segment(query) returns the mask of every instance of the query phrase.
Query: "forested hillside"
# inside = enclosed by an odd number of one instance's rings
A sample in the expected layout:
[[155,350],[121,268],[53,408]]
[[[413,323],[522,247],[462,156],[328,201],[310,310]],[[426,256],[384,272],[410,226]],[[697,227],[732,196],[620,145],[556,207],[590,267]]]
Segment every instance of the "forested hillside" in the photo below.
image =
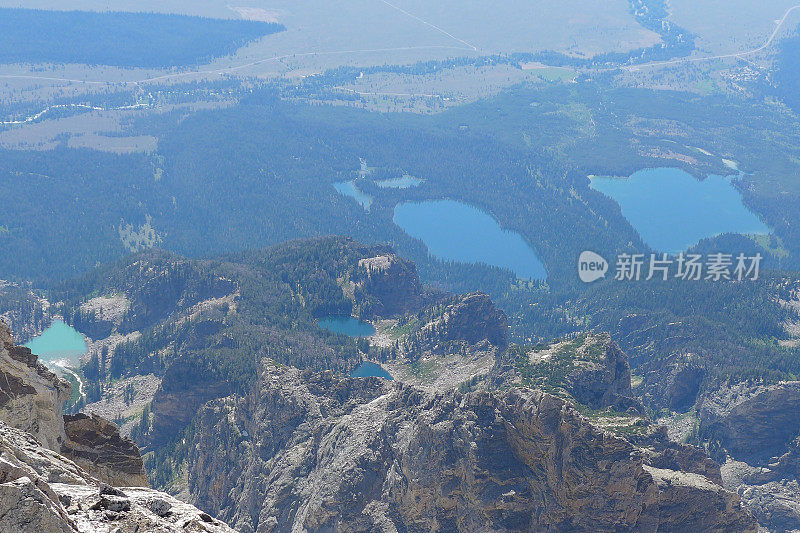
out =
[[77,63],[89,65],[110,65],[124,67],[167,67],[203,64],[216,57],[229,55],[247,42],[283,30],[282,25],[260,22],[225,20],[150,13],[67,11],[53,11],[0,8],[0,63]]

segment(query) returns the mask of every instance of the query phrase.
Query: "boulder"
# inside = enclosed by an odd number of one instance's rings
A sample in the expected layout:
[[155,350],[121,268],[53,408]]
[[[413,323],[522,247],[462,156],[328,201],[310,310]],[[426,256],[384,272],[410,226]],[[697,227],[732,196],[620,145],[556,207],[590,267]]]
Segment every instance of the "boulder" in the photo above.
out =
[[121,436],[116,425],[96,415],[78,414],[64,416],[66,440],[61,449],[61,453],[89,472],[98,479],[111,485],[122,486],[149,486],[140,450],[132,440]]

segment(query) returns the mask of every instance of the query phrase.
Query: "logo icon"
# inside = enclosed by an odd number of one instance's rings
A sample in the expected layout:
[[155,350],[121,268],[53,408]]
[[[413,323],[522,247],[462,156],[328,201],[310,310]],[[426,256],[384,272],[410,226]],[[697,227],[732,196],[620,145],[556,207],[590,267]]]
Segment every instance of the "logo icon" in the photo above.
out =
[[580,255],[578,261],[578,274],[582,282],[586,283],[590,283],[604,277],[609,267],[608,263],[603,257],[596,253],[591,251],[583,251]]

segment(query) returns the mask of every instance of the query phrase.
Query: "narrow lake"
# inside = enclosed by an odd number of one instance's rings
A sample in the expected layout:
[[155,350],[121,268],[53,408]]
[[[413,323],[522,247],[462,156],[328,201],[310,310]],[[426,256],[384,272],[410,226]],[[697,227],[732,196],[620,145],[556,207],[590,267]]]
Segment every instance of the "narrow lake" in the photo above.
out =
[[619,205],[622,213],[649,246],[658,251],[674,253],[685,250],[702,239],[725,233],[754,234],[768,234],[772,231],[759,217],[744,205],[740,194],[731,182],[732,178],[712,175],[701,181],[682,170],[673,168],[657,168],[639,171],[627,178],[590,176],[591,187],[616,201]]
[[533,250],[519,234],[502,228],[491,216],[473,206],[461,202],[449,200],[437,200],[433,201],[411,202],[396,205],[394,213],[394,222],[408,234],[424,242],[431,254],[440,259],[468,263],[483,263],[493,266],[509,269],[522,279],[545,279],[547,274],[544,266]]
[[80,364],[80,357],[86,353],[88,348],[84,337],[76,330],[61,320],[55,320],[42,334],[25,344],[44,363],[57,363],[61,366],[68,366],[72,368],[78,368]]
[[355,337],[364,337],[373,335],[376,330],[371,324],[359,320],[353,317],[325,317],[318,320],[319,326],[334,333]]
[[372,202],[372,197],[360,191],[357,187],[354,181],[348,181],[346,182],[342,182],[334,183],[333,186],[339,194],[352,198],[366,210],[368,211]]

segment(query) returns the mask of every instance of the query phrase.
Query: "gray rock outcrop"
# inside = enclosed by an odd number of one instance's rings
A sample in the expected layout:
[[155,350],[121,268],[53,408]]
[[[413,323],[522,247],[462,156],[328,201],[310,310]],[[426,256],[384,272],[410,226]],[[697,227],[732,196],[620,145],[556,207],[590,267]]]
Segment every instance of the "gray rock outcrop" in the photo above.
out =
[[422,312],[422,324],[405,339],[400,347],[402,352],[413,353],[431,352],[440,354],[453,351],[453,345],[462,345],[466,348],[480,348],[487,349],[491,347],[502,349],[508,346],[508,319],[504,312],[496,307],[489,296],[481,291],[452,297],[432,306]]
[[120,435],[119,430],[114,424],[98,416],[79,413],[75,415],[65,415],[64,420],[67,439],[61,448],[61,453],[104,482],[116,486],[148,486],[147,476],[139,449],[133,441]]
[[189,486],[194,503],[218,515],[242,532],[319,531],[756,531],[756,521],[739,507],[738,497],[702,475],[646,467],[638,448],[593,426],[563,400],[537,390],[518,388],[495,392],[427,392],[405,384],[377,379],[338,378],[330,373],[304,372],[265,361],[257,388],[248,397],[229,397],[208,403],[199,413],[188,464]]
[[28,348],[14,345],[13,338],[8,327],[0,320],[0,420],[11,426],[30,433],[51,450],[59,450],[62,443],[66,440],[61,412],[63,402],[69,398],[71,388],[69,383],[48,370]]
[[168,533],[191,532],[202,533],[233,533],[228,526],[192,506],[163,493],[144,487],[118,489],[100,482],[70,460],[44,447],[29,434],[0,422],[0,531],[19,533],[71,533],[128,532]]
[[782,455],[788,451],[793,440],[800,435],[800,382],[784,382],[768,386],[740,383],[720,388],[703,399],[699,414],[700,426],[700,436],[704,440],[717,442],[723,448],[735,459],[758,465],[767,462],[772,458]]
[[800,531],[800,407],[800,382],[792,381],[769,385],[741,383],[725,384],[702,398],[699,413],[699,435],[721,462],[724,485],[727,489],[738,492],[744,506],[752,512],[762,526],[771,531]]
[[[415,264],[392,253],[382,255],[360,259],[355,274],[352,278],[355,302],[363,307],[358,312],[366,318],[374,316],[388,316],[405,313],[416,310],[422,302],[422,288]],[[370,302],[367,306],[361,303],[365,296]]]
[[524,385],[539,388],[595,409],[612,408],[621,412],[631,409],[636,412],[642,412],[643,408],[632,396],[631,375],[628,357],[611,338],[608,334],[586,334],[550,344],[531,347],[514,347],[502,355],[491,373],[495,388],[507,385]]

